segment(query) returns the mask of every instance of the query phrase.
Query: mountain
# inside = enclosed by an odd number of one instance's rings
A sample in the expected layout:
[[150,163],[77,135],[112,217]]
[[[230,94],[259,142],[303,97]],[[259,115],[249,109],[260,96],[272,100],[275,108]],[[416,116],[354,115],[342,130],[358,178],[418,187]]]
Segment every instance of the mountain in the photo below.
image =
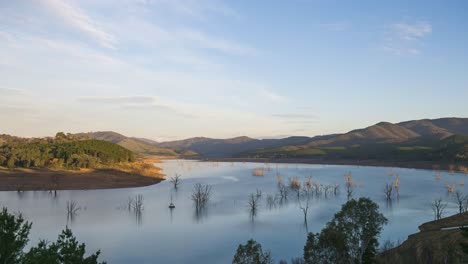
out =
[[108,141],[119,145],[136,153],[142,154],[157,155],[164,155],[168,156],[177,155],[177,154],[174,150],[156,146],[157,142],[149,139],[145,139],[137,138],[127,137],[121,134],[111,131],[101,131],[97,132],[78,133],[74,136],[101,140]]
[[282,157],[297,158],[316,157],[342,159],[434,159],[466,159],[466,135],[468,135],[468,118],[442,118],[432,120],[428,119],[408,121],[394,124],[385,121],[362,129],[353,130],[347,133],[321,138],[316,138],[304,144],[283,145],[282,147],[262,149],[236,154],[241,157]]
[[245,152],[245,151],[295,144],[304,144],[312,139],[308,137],[290,137],[282,139],[255,139],[243,136],[239,137],[224,139],[216,139],[201,137],[190,138],[184,140],[165,142],[157,144],[158,147],[174,149],[179,152],[186,151],[191,151],[205,157],[230,157],[238,153]]

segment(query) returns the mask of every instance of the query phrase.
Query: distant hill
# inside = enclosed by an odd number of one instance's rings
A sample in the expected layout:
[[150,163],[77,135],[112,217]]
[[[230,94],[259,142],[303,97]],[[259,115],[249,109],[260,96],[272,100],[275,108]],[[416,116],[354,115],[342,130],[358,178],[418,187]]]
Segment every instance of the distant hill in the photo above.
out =
[[442,139],[455,135],[468,135],[468,118],[442,118],[438,119],[428,119],[408,121],[394,124],[387,122],[381,122],[365,128],[353,130],[347,133],[312,137],[291,137],[280,139],[257,139],[246,137],[239,137],[227,139],[218,139],[202,137],[198,137],[181,140],[158,143],[156,146],[176,150],[177,152],[190,151],[205,157],[261,157],[304,156],[325,155],[329,152],[346,149],[356,151],[356,147],[364,147],[365,151],[360,148],[361,152],[373,152],[376,147],[383,152],[387,151],[389,145],[424,145],[437,143]]
[[78,133],[74,136],[107,141],[117,144],[136,153],[142,154],[157,155],[164,155],[168,156],[177,155],[177,154],[174,150],[156,146],[157,142],[149,139],[127,137],[118,133],[110,131],[101,131],[99,132]]
[[265,148],[277,147],[279,146],[297,144],[303,144],[308,142],[313,138],[305,137],[290,137],[282,139],[264,139],[260,140],[247,137],[238,137],[226,139],[216,139],[201,137],[196,137],[183,140],[166,142],[157,144],[158,147],[174,149],[179,152],[184,151],[191,151],[205,157],[230,157],[238,153]]
[[318,157],[329,159],[352,159],[397,160],[468,160],[467,154],[468,141],[464,135],[468,135],[468,118],[442,118],[433,120],[428,119],[402,122],[395,124],[383,122],[361,129],[354,130],[344,134],[335,135],[319,139],[313,139],[305,144],[285,145],[281,147],[261,149],[237,154],[238,157],[283,158],[305,158]]

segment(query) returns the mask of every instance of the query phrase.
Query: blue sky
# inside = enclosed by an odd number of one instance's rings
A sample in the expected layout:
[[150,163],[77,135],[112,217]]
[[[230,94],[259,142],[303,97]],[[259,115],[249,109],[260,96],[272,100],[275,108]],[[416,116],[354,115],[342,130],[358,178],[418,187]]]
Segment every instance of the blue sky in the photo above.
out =
[[413,119],[455,116],[468,117],[468,49],[468,3],[461,1],[306,1],[139,0],[16,0],[0,2],[0,132],[24,136],[49,136],[58,131],[77,132],[112,130],[131,136],[138,136],[161,140],[172,140],[195,136],[219,137],[224,138],[245,135],[262,138],[295,135],[315,135],[342,132],[384,121],[396,122]]

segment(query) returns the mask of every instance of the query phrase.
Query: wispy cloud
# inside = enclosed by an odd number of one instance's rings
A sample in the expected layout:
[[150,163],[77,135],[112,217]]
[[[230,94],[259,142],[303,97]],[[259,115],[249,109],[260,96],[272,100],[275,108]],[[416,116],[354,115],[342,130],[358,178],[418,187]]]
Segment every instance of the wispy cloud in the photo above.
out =
[[121,96],[109,97],[89,96],[87,97],[80,97],[76,100],[83,102],[98,104],[103,104],[115,106],[127,110],[146,111],[144,112],[152,111],[168,113],[179,116],[184,117],[194,117],[194,115],[185,113],[174,107],[153,96]]
[[410,54],[411,55],[419,55],[422,51],[423,39],[432,33],[432,26],[430,23],[422,21],[424,22],[409,23],[403,22],[395,23],[389,26],[389,28],[385,36],[384,42],[382,46],[383,50],[398,55]]
[[413,40],[420,39],[431,33],[432,33],[432,25],[427,22],[419,22],[414,24],[402,23],[397,23],[392,25],[391,27],[394,32],[402,39],[407,40]]
[[275,117],[287,119],[317,119],[317,116],[310,114],[291,113],[286,113],[288,114],[274,114],[273,117]]
[[27,93],[23,90],[19,89],[6,88],[0,87],[0,95],[6,96],[17,95],[24,95]]
[[100,103],[109,104],[123,104],[127,103],[132,104],[150,104],[155,102],[155,98],[150,96],[129,96],[107,97],[97,97],[92,96],[88,97],[79,97],[78,100],[82,102]]
[[236,17],[240,16],[236,11],[229,6],[225,4],[222,1],[212,0],[151,0],[142,0],[143,4],[150,5],[154,4],[160,7],[164,7],[178,14],[192,17],[203,20],[207,19],[207,14],[219,14],[225,16]]
[[256,50],[247,46],[231,41],[219,38],[213,37],[196,30],[190,29],[186,29],[181,31],[178,35],[183,39],[193,42],[203,48],[216,50],[227,53],[242,55],[252,55],[256,53]]
[[283,102],[287,102],[288,100],[288,98],[265,88],[262,88],[259,92],[260,97],[272,102],[280,103]]
[[43,0],[44,3],[64,20],[65,22],[93,38],[102,46],[108,48],[115,49],[116,41],[115,36],[109,33],[104,30],[81,9],[77,6],[73,5],[65,0]]

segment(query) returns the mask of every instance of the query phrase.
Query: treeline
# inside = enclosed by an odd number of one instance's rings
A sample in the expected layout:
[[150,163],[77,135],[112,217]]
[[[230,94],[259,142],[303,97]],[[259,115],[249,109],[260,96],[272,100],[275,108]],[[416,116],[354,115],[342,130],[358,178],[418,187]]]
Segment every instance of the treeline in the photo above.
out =
[[70,169],[85,168],[94,168],[100,165],[110,165],[121,162],[131,162],[135,160],[134,153],[118,145],[106,141],[96,140],[80,139],[70,134],[66,135],[60,131],[55,138],[46,138],[26,139],[4,135],[0,136],[0,166],[4,166],[9,168],[20,167],[24,168],[37,167],[64,168]]

